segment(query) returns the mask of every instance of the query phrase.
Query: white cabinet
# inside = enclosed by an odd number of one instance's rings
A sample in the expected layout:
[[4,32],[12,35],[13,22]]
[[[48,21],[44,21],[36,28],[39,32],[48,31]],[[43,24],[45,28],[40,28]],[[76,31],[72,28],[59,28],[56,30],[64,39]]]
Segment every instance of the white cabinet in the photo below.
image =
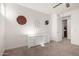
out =
[[39,34],[37,35],[32,35],[28,36],[27,40],[28,46],[29,48],[33,46],[42,45],[40,44],[48,43],[50,40],[48,35],[44,34],[40,35]]

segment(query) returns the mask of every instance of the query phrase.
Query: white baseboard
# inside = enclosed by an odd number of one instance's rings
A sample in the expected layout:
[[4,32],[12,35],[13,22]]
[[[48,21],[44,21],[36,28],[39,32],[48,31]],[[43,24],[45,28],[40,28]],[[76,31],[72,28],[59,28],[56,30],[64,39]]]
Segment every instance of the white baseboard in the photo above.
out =
[[71,39],[71,44],[78,45],[79,47],[79,42],[77,41],[72,41]]

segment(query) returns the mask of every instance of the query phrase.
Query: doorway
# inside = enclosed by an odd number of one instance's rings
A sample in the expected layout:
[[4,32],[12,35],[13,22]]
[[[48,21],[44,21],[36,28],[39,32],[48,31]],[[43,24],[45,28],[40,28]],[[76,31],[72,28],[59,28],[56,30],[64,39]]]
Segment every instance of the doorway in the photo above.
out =
[[68,36],[67,33],[68,33],[67,30],[67,19],[63,20],[62,21],[62,25],[63,25],[62,29],[63,33],[61,34],[63,34],[63,38],[66,38],[66,40]]

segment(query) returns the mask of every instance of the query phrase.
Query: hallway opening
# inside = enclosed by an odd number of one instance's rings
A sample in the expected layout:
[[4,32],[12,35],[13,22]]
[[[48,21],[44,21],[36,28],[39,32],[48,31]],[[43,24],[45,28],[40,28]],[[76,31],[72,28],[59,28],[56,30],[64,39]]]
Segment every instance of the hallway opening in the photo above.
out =
[[63,38],[67,38],[68,34],[67,36],[67,20],[62,20],[62,22],[63,28],[62,26],[63,30]]
[[65,39],[63,38],[71,40],[71,15],[69,15],[62,18],[62,39]]

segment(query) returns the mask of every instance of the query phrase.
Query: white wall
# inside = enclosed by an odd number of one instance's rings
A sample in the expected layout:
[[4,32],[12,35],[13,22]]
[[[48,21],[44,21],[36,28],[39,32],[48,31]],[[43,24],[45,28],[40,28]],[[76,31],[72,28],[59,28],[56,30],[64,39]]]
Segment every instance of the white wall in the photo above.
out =
[[79,26],[78,28],[79,22],[79,8],[74,10],[73,10],[66,13],[62,14],[62,16],[66,16],[71,15],[71,19],[68,20],[70,20],[69,24],[70,22],[70,35],[71,43],[77,45],[79,45]]
[[4,29],[5,25],[4,18],[2,14],[1,13],[1,3],[0,6],[0,55],[2,55],[4,51],[4,38],[5,34],[4,36],[5,31],[5,27]]
[[51,17],[51,40],[57,40],[57,15],[56,14],[52,14]]
[[71,19],[72,19],[71,22],[71,43],[74,44],[79,45],[79,9],[74,11],[70,14],[72,14]]
[[[49,26],[44,25],[44,21],[47,20],[51,19],[50,18],[50,16],[46,14],[32,10],[28,8],[23,7],[16,4],[6,4],[6,18],[7,16],[6,23],[6,36],[5,45],[5,49],[9,49],[18,47],[25,46],[27,45],[26,38],[27,40],[27,35],[33,34],[37,35],[39,33],[48,33],[49,29]],[[27,23],[24,25],[20,25],[16,22],[16,18],[20,15],[24,15],[27,19]]]
[[0,55],[2,55],[4,51],[4,19],[2,15],[1,14],[0,12]]
[[61,24],[61,19],[59,15],[57,14],[52,14],[51,17],[51,40],[57,41],[61,41],[62,37],[62,34],[61,29],[62,31]]
[[58,15],[57,22],[57,29],[58,41],[61,41],[62,39],[62,19],[60,15]]

